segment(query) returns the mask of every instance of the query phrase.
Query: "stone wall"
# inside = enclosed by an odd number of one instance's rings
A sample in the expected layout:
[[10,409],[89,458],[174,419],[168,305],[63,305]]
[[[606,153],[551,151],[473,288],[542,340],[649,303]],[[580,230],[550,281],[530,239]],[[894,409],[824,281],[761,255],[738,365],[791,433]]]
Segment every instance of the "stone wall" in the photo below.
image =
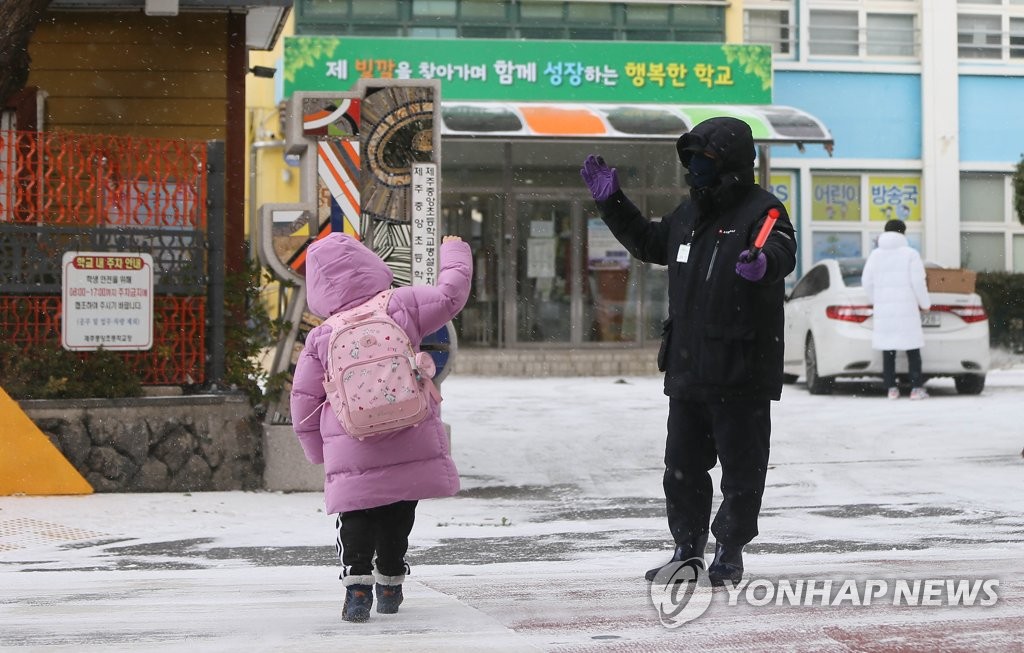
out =
[[246,397],[240,394],[118,399],[28,400],[18,402],[22,409],[98,492],[139,492],[229,490],[247,490],[263,488],[263,428]]
[[657,348],[601,348],[559,349],[550,348],[536,349],[491,349],[460,347],[454,359],[453,374],[465,375],[528,377],[579,376],[646,376],[659,375],[657,368]]

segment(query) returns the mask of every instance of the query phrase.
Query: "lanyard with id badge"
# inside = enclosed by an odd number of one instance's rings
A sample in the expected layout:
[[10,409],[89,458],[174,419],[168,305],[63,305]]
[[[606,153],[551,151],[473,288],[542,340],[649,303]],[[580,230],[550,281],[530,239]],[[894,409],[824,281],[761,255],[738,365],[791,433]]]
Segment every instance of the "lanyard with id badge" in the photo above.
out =
[[[691,245],[685,242],[680,244],[678,251],[677,250],[676,262],[683,263],[687,263],[690,253]],[[695,235],[695,230],[692,230],[690,237],[691,244]]]

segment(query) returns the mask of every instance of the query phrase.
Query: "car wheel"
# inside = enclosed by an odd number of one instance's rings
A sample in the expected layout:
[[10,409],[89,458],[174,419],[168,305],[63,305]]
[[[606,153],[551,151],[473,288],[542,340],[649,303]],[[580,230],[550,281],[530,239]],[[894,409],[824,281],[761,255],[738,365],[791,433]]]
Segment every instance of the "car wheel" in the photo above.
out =
[[967,374],[953,377],[956,389],[959,394],[972,395],[977,395],[981,393],[984,388],[986,375]]
[[819,395],[830,394],[833,389],[833,384],[832,379],[820,377],[818,373],[816,351],[813,336],[808,335],[805,347],[805,377],[808,390],[810,394]]

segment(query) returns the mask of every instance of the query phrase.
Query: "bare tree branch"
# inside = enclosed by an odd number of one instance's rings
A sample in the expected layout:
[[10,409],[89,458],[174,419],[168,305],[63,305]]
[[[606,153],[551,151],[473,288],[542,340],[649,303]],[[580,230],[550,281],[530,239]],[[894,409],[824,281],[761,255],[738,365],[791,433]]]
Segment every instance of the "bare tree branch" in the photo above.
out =
[[28,79],[30,63],[28,52],[28,45],[37,26],[43,19],[51,0],[0,0],[0,106],[15,93],[24,87]]

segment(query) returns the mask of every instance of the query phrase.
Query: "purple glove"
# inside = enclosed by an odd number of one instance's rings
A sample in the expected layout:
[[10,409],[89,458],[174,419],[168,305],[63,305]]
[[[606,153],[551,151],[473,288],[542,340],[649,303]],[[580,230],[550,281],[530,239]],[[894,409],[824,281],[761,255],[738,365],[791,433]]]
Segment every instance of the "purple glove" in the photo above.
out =
[[767,268],[767,260],[764,252],[759,252],[757,256],[754,260],[747,262],[747,257],[750,250],[745,250],[741,254],[738,261],[735,266],[735,270],[738,275],[749,281],[754,282],[761,280],[765,275]]
[[594,199],[598,201],[603,201],[619,190],[619,184],[617,176],[617,170],[608,166],[601,156],[589,155],[584,161],[581,175]]

